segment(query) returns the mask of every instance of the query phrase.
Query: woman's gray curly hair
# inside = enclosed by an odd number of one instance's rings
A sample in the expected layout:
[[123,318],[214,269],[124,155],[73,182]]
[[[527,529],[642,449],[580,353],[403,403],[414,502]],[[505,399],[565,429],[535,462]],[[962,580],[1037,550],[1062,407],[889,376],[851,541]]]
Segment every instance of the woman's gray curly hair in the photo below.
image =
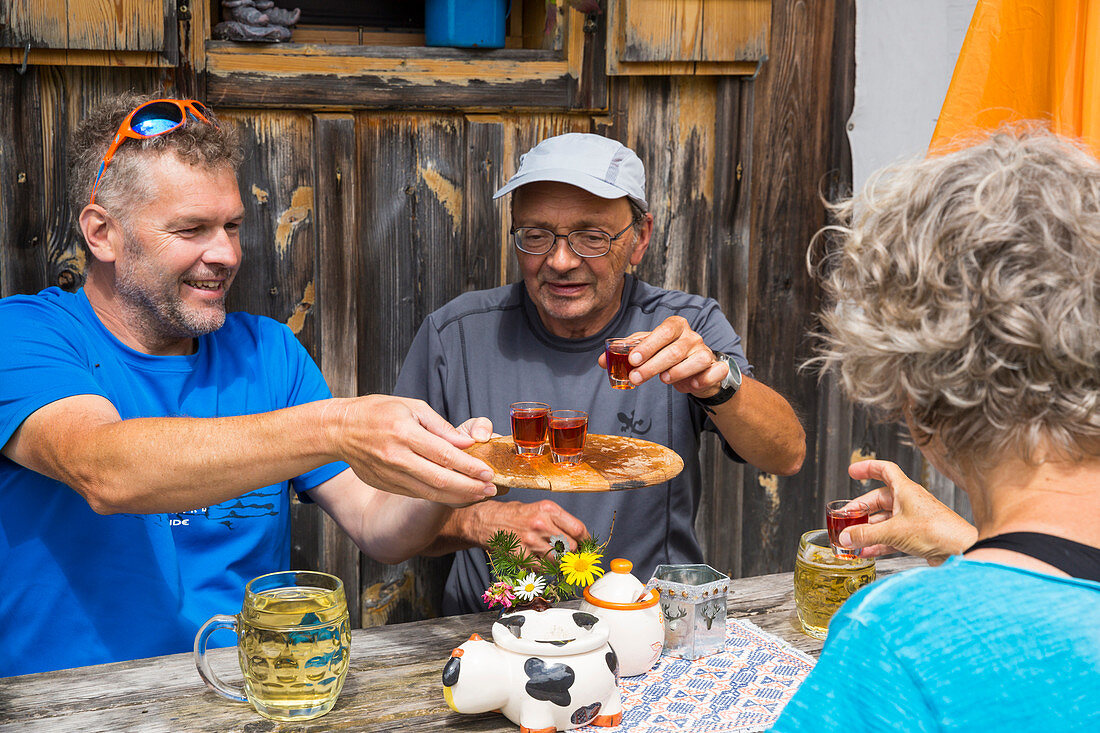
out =
[[819,232],[809,251],[810,269],[820,278],[826,299],[820,317],[824,329],[815,363],[822,371],[835,370],[847,395],[895,420],[906,418],[918,445],[936,437],[950,465],[984,467],[1011,453],[1033,463],[1052,457],[1075,458],[1097,454],[1100,435],[1100,163],[1070,141],[1034,127],[1000,131],[980,143],[953,154],[900,164],[876,175],[858,196],[830,207],[837,222]]
[[[236,126],[221,124],[211,116],[212,126],[202,123],[188,115],[186,124],[170,133],[142,140],[126,139],[104,172],[96,196],[96,202],[116,215],[125,218],[133,206],[151,196],[151,179],[148,173],[148,156],[170,150],[187,163],[211,169],[228,166],[236,173],[243,159]],[[68,194],[73,211],[78,215],[88,203],[99,167],[121,123],[135,108],[160,96],[127,92],[110,99],[88,113],[77,126],[70,140]]]

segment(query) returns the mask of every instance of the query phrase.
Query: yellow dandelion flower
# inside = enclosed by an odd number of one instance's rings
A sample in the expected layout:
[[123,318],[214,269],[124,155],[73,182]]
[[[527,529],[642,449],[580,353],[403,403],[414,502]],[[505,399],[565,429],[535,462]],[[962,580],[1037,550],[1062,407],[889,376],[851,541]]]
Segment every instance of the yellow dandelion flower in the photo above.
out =
[[595,578],[602,576],[604,572],[599,566],[599,560],[603,555],[590,552],[583,552],[579,553],[569,552],[562,556],[560,566],[567,582],[571,585],[581,587],[586,587],[594,582]]

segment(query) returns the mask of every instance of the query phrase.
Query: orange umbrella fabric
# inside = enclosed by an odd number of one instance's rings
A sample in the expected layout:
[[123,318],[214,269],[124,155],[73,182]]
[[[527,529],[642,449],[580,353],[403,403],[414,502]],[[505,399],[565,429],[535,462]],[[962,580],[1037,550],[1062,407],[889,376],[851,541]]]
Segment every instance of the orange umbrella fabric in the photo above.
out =
[[1100,0],[979,0],[965,39],[930,146],[930,153],[944,153],[970,142],[979,132],[1022,120],[1039,120],[1059,134],[1080,139],[1100,158],[1100,38]]

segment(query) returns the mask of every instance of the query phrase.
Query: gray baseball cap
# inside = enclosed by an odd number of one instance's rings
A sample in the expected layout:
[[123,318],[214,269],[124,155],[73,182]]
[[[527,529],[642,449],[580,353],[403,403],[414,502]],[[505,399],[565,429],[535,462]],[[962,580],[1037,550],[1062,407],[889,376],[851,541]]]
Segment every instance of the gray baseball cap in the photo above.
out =
[[601,198],[612,199],[627,197],[647,212],[648,206],[645,196],[645,176],[643,164],[634,151],[615,140],[591,133],[569,133],[545,139],[521,157],[519,168],[506,184],[495,193],[493,198],[497,199],[521,186],[538,181],[555,181],[577,186]]

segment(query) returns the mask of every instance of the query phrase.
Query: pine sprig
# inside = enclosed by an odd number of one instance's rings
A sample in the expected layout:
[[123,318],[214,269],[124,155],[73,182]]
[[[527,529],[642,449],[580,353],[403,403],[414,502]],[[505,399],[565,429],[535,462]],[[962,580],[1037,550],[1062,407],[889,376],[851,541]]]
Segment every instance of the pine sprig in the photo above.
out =
[[491,554],[508,554],[516,552],[521,546],[521,542],[519,536],[514,532],[503,530],[497,530],[489,539],[487,543],[487,548]]
[[607,543],[600,543],[599,536],[591,536],[581,540],[578,544],[576,552],[581,553],[587,552],[601,554]]
[[513,582],[520,577],[531,572],[537,572],[541,567],[541,558],[531,555],[522,546],[518,535],[511,531],[497,530],[487,543],[488,555],[494,576],[499,580],[505,582]]

